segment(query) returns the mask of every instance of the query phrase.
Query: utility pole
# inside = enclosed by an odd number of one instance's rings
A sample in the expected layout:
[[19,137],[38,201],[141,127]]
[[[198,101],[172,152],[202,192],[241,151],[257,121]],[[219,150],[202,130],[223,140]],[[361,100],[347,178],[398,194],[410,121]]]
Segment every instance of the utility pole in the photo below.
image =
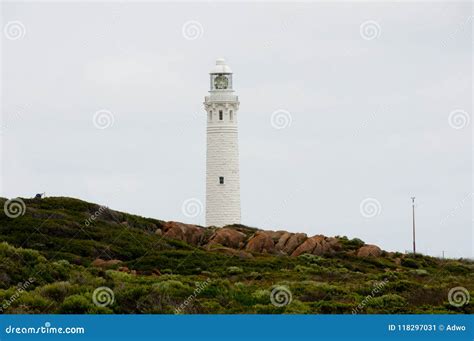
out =
[[411,197],[412,201],[412,213],[413,221],[412,219],[413,233],[413,253],[415,257],[416,255],[416,251],[415,234],[415,197]]

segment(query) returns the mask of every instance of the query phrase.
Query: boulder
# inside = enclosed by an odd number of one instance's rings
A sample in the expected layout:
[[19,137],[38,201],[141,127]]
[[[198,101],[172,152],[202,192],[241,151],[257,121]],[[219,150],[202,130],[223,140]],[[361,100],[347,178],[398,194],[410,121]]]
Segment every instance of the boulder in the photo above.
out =
[[277,250],[289,255],[299,246],[307,239],[307,235],[304,233],[299,233],[293,234],[295,233],[284,232],[286,233],[282,234],[275,247],[276,247]]
[[318,255],[330,254],[341,249],[339,241],[335,238],[329,238],[322,235],[317,235],[307,239],[292,252],[291,256],[298,256],[302,254],[307,253]]
[[282,250],[285,245],[293,234],[289,232],[285,232],[280,238],[275,246],[277,250]]
[[273,239],[274,243],[277,243],[282,236],[287,233],[289,233],[286,231],[264,231]]
[[378,246],[374,245],[368,245],[365,245],[358,249],[357,254],[358,257],[367,257],[371,256],[375,257],[379,257],[382,255],[382,251]]
[[170,221],[165,223],[162,228],[164,236],[169,238],[176,239],[183,241],[189,244],[195,245],[199,245],[201,241],[204,234],[204,229],[195,225],[186,224],[177,222]]
[[216,230],[210,238],[208,245],[210,246],[212,245],[219,244],[223,246],[232,248],[237,249],[242,247],[246,238],[245,234],[239,231],[229,228],[221,228]]
[[317,243],[317,239],[314,237],[310,237],[312,238],[309,238],[294,250],[294,252],[290,255],[296,257],[302,254],[307,253],[312,254],[314,249],[315,249]]
[[124,272],[129,273],[130,271],[130,269],[129,268],[125,266],[122,266],[117,269],[117,270],[121,272]]
[[337,238],[333,237],[328,237],[327,239],[326,237],[326,242],[330,245],[331,249],[335,251],[340,251],[342,250],[342,246]]
[[247,243],[246,248],[245,246],[246,251],[258,253],[275,253],[275,246],[273,241],[272,234],[266,231],[258,231],[251,237]]

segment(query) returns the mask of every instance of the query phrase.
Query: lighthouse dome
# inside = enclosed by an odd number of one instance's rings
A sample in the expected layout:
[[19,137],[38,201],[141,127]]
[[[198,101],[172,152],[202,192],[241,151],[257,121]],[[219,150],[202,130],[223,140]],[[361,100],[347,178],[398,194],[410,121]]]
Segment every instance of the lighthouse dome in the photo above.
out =
[[232,72],[231,68],[226,64],[225,59],[221,58],[219,58],[216,60],[216,64],[214,67],[211,71],[210,74],[231,74]]

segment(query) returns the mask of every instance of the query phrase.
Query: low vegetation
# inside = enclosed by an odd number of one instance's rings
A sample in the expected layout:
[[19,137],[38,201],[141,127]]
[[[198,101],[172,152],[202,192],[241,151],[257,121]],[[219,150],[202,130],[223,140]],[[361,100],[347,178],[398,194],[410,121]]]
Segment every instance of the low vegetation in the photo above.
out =
[[[255,254],[251,257],[241,257],[190,245],[181,241],[166,238],[156,233],[164,221],[135,216],[106,209],[96,216],[101,206],[70,198],[48,198],[40,200],[24,199],[27,208],[25,214],[12,219],[0,212],[0,312],[9,314],[26,313],[77,313],[102,314],[119,313],[168,314],[225,313],[304,314],[443,313],[474,313],[473,305],[469,301],[459,307],[449,303],[448,292],[455,287],[474,288],[473,263],[467,259],[445,260],[431,257],[384,253],[379,257],[358,257],[352,252],[364,244],[362,240],[338,237],[342,245],[342,251],[329,255],[319,256],[308,254],[292,257],[281,255]],[[283,304],[277,296],[278,291],[283,292]],[[101,297],[97,290],[105,290],[108,295]],[[239,228],[247,233],[253,233],[254,229]],[[0,205],[4,206],[5,199],[0,199]]]

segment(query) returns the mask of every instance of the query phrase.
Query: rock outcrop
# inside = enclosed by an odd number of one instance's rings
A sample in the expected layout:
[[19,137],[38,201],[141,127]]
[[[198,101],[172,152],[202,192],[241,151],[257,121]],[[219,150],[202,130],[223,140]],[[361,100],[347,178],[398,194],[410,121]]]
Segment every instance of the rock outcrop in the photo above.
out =
[[237,249],[243,248],[245,244],[244,243],[246,239],[246,235],[239,231],[229,228],[220,228],[215,231],[213,235],[209,238],[208,246],[213,246],[211,245],[219,244],[223,246],[232,248]]
[[195,246],[199,245],[203,237],[204,233],[204,229],[195,225],[186,224],[177,222],[170,221],[165,223],[162,228],[164,236],[171,238],[180,240]]
[[280,251],[284,253],[289,255],[293,253],[297,247],[301,245],[308,237],[305,233],[293,233],[285,232],[280,238],[275,246],[277,251]]
[[307,239],[292,252],[291,256],[298,256],[304,253],[308,253],[316,255],[321,255],[334,253],[336,251],[340,250],[341,247],[338,240],[335,238],[326,237],[322,235],[317,235]]
[[[230,226],[214,229],[207,229],[200,226],[170,221],[163,223],[160,229],[156,229],[155,233],[164,237],[176,239],[198,247],[202,247],[210,251],[219,252],[243,258],[253,257],[252,254],[276,254],[287,255],[295,257],[306,253],[316,255],[322,255],[333,254],[343,249],[341,242],[338,238],[321,235],[317,235],[309,237],[304,233],[293,233],[285,231],[268,231],[251,229],[244,226],[235,227]],[[382,250],[375,245],[365,245],[357,249],[348,253],[361,257],[378,257],[382,255]]]
[[248,252],[263,253],[275,253],[275,246],[273,241],[272,234],[265,231],[258,231],[249,239],[245,248]]
[[372,256],[374,257],[378,257],[382,255],[382,251],[378,246],[369,244],[361,247],[357,250],[357,254],[355,254],[359,257],[368,257]]

